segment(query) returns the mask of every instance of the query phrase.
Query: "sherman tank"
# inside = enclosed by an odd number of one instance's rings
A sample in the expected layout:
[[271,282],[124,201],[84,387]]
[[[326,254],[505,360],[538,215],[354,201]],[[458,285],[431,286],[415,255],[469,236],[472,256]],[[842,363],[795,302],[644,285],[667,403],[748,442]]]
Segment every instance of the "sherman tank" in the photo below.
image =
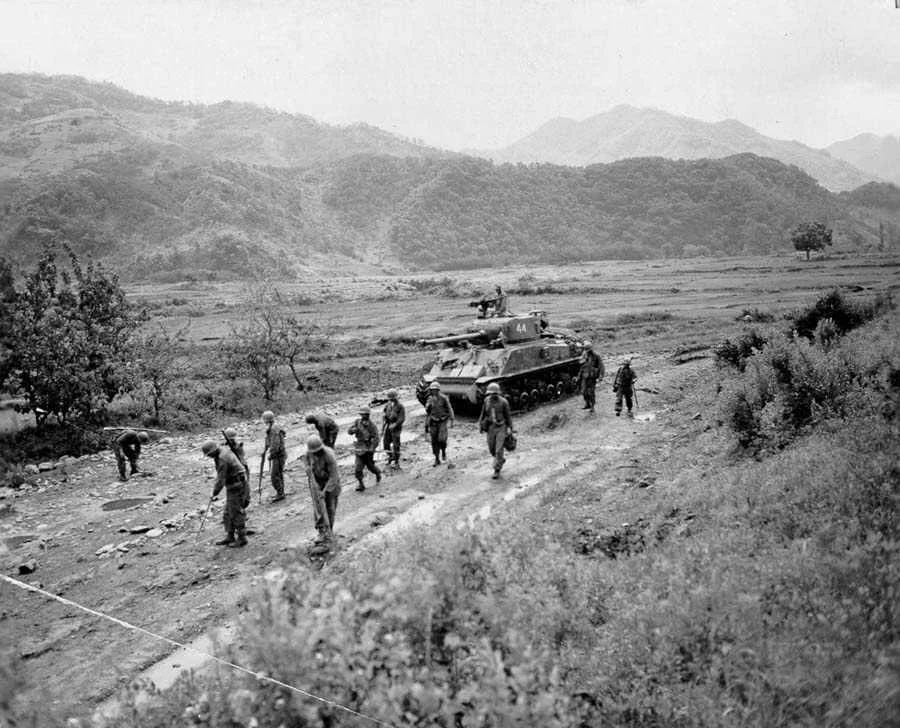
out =
[[436,381],[455,405],[479,406],[484,397],[487,385],[496,381],[514,409],[529,409],[539,404],[566,396],[576,391],[584,342],[574,332],[564,329],[551,329],[545,311],[534,310],[524,315],[487,315],[483,301],[470,304],[479,306],[482,313],[464,333],[420,340],[420,344],[428,346],[443,346],[430,369],[423,375],[417,386],[417,397],[424,405],[430,384]]

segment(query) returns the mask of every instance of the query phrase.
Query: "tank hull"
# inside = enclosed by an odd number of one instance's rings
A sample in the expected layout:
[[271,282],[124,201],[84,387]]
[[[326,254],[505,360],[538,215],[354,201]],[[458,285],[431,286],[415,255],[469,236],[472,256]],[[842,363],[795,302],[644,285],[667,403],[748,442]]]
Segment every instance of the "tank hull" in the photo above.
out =
[[502,348],[453,347],[442,350],[429,371],[422,377],[417,387],[417,397],[424,404],[427,399],[429,385],[435,381],[456,407],[479,407],[484,398],[487,384],[497,383],[513,408],[519,410],[529,409],[540,404],[568,396],[577,391],[580,365],[581,345],[569,339],[548,337]]

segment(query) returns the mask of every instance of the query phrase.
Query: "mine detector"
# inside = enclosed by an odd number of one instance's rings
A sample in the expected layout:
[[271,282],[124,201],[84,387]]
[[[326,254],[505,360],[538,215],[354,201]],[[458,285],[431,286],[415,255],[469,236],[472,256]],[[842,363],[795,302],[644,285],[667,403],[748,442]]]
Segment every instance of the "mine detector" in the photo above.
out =
[[483,400],[487,385],[496,381],[513,409],[529,409],[543,402],[560,398],[575,392],[578,387],[578,376],[584,343],[574,332],[564,329],[550,329],[545,311],[534,310],[525,315],[481,316],[475,320],[466,333],[420,340],[421,345],[443,345],[429,371],[424,374],[417,385],[417,397],[423,404],[427,401],[429,384],[436,381],[454,405],[479,406]]

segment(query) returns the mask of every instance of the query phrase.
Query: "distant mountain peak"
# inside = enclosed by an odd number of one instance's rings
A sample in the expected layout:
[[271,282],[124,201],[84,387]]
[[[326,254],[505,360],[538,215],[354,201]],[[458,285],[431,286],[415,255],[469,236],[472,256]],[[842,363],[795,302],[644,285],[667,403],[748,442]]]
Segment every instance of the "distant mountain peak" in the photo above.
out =
[[717,159],[740,153],[750,153],[800,167],[827,188],[835,191],[848,190],[879,178],[823,151],[810,148],[798,142],[777,140],[763,135],[740,121],[732,119],[715,122],[707,122],[655,108],[642,108],[627,104],[620,104],[607,111],[579,121],[559,118],[547,122],[534,132],[504,148],[481,153],[497,162],[550,163],[571,166],[583,166],[631,158],[659,156],[670,159]]

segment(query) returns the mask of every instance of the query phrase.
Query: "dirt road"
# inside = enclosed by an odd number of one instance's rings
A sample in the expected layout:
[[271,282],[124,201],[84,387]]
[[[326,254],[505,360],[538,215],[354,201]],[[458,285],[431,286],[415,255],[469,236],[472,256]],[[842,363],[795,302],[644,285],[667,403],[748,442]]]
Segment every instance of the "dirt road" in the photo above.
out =
[[[237,617],[255,580],[274,569],[300,563],[314,569],[305,552],[315,534],[300,455],[308,429],[300,414],[279,417],[288,432],[287,500],[276,504],[266,503],[273,491],[265,484],[262,505],[257,501],[256,484],[263,425],[255,421],[238,426],[253,470],[253,503],[248,512],[248,525],[254,532],[246,549],[230,549],[212,545],[221,535],[221,503],[216,503],[201,534],[197,528],[213,484],[213,463],[199,452],[200,443],[217,432],[165,439],[147,447],[142,465],[154,474],[118,483],[111,453],[89,456],[44,474],[35,487],[4,492],[0,556],[4,573],[179,642],[189,643]],[[355,493],[349,440],[344,433],[338,444],[344,488],[337,516],[338,547],[332,558],[338,562],[380,540],[391,539],[404,530],[439,522],[462,524],[489,517],[500,509],[535,509],[546,486],[594,489],[598,498],[613,497],[627,469],[651,470],[661,442],[671,435],[663,394],[710,363],[702,359],[679,366],[660,354],[636,359],[642,407],[634,419],[614,417],[608,378],[598,386],[598,412],[590,416],[576,396],[515,417],[521,447],[509,456],[501,481],[494,481],[484,439],[472,419],[460,419],[450,432],[449,463],[435,468],[423,429],[422,409],[406,390],[409,409],[401,471],[387,471],[380,486],[368,474],[366,493]],[[177,655],[164,663],[172,646],[3,583],[0,628],[3,645],[14,645],[25,687],[19,698],[26,704],[49,706],[61,716],[89,710],[137,675],[159,662],[154,675],[164,680],[186,664]],[[362,397],[329,408],[342,424],[343,434]],[[19,567],[33,560],[34,572],[19,576]]]

